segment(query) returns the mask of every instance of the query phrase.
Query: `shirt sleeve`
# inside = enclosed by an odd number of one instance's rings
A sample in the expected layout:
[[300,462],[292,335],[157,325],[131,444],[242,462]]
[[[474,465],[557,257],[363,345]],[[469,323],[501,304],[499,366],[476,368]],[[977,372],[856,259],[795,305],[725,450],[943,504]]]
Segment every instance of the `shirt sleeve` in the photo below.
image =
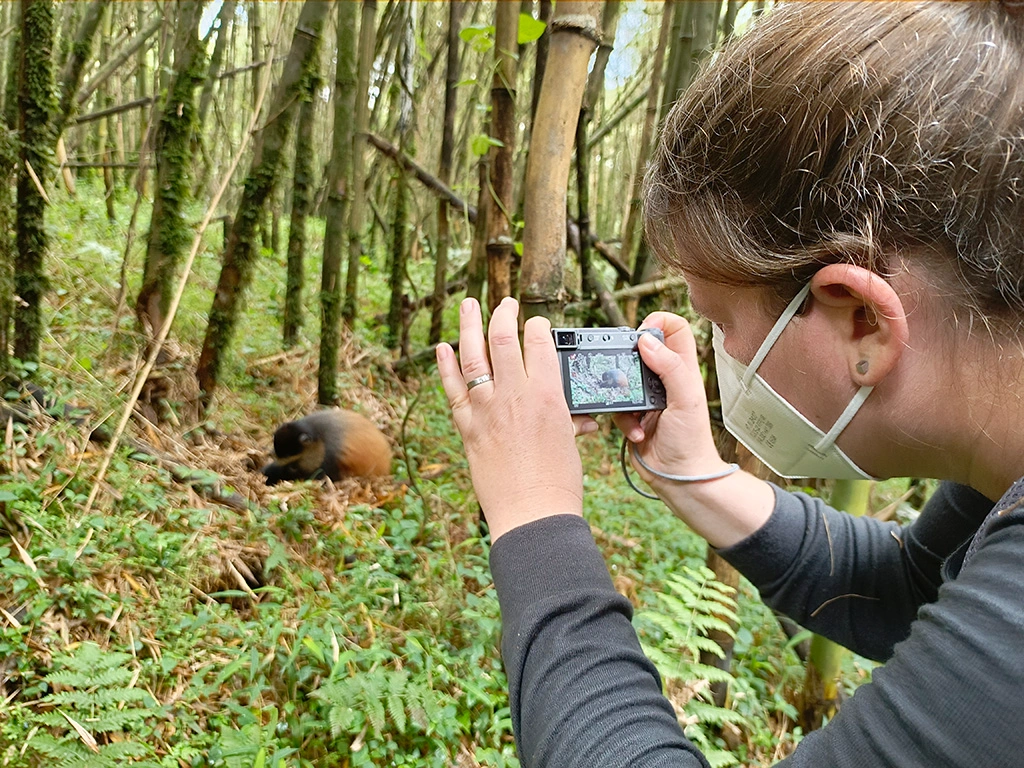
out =
[[856,517],[828,507],[821,500],[801,493],[790,493],[775,487],[776,505],[770,519],[755,533],[734,546],[719,552],[757,587],[765,603],[807,628],[873,660],[889,659],[897,642],[906,639],[920,606],[937,599],[943,561],[974,534],[992,507],[992,502],[972,489],[952,483],[941,483],[915,522],[904,528],[869,517]]
[[1024,730],[1017,726],[1024,714],[1020,692],[1024,686],[1024,657],[1019,642],[1024,633],[1024,612],[1021,605],[1020,586],[1024,573],[1024,523],[1019,519],[988,533],[974,556],[955,580],[941,585],[937,600],[922,607],[907,639],[896,646],[891,660],[873,672],[873,682],[860,687],[825,728],[807,735],[790,758],[782,763],[786,768],[859,768],[863,766],[897,766],[901,768],[959,768],[981,764],[989,768],[1019,767],[1024,749]]
[[[520,760],[524,768],[591,768],[707,768],[707,762],[684,736],[664,695],[657,672],[642,653],[631,625],[629,603],[616,593],[585,521],[575,516],[560,516],[534,522],[506,534],[492,547],[491,564],[503,616],[502,652],[509,681],[511,713]],[[1014,726],[1023,717],[1024,657],[1018,643],[1024,632],[1019,584],[1024,580],[1024,510],[997,520],[957,579],[941,586],[936,601],[924,605],[907,639],[897,644],[889,663],[875,670],[872,683],[861,686],[826,727],[805,737],[793,755],[779,764],[785,768],[860,768],[866,765],[905,768],[955,768],[983,764],[988,768],[1016,768],[1024,751],[1024,730]]]
[[706,760],[684,735],[670,703],[664,698],[658,672],[642,651],[631,622],[631,603],[616,592],[584,518],[565,515],[539,520],[506,533],[492,547],[490,561],[502,614],[502,654],[508,680],[511,715],[520,763],[525,768],[661,767],[708,768]]

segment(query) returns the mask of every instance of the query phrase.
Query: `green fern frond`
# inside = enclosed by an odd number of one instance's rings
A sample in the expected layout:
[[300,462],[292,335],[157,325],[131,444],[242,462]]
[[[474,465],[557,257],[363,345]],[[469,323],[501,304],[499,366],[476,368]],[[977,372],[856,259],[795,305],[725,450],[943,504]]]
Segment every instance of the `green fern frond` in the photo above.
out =
[[148,702],[150,698],[149,694],[143,690],[131,688],[112,688],[93,691],[86,691],[78,690],[61,692],[45,696],[42,703],[53,704],[64,707],[70,707],[81,709],[106,708],[125,703]]
[[100,687],[106,688],[114,686],[121,686],[127,684],[133,676],[133,671],[125,667],[83,671],[66,669],[46,675],[46,681],[52,685],[58,685],[69,688],[86,689]]
[[377,668],[345,679],[329,681],[312,693],[313,697],[322,700],[330,707],[328,718],[334,737],[350,734],[362,726],[360,712],[376,735],[382,736],[390,730],[404,735],[411,724],[422,731],[427,731],[444,705],[451,698],[446,694],[432,689],[429,685],[412,680],[408,671],[404,669]]

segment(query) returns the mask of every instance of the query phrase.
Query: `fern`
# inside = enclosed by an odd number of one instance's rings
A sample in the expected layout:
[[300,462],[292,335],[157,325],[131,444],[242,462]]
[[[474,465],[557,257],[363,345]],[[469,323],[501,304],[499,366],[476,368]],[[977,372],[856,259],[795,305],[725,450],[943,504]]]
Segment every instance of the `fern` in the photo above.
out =
[[104,768],[138,763],[137,759],[153,755],[150,747],[125,737],[126,733],[143,726],[146,720],[157,715],[156,704],[147,693],[131,686],[135,672],[127,665],[133,661],[131,654],[104,652],[97,644],[85,643],[74,652],[55,656],[55,664],[59,669],[47,675],[43,680],[55,691],[39,699],[29,718],[29,724],[37,727],[26,748],[36,755],[48,758],[46,764],[58,768]]
[[346,678],[327,682],[311,694],[330,707],[328,720],[334,737],[357,734],[367,724],[377,737],[392,732],[403,735],[407,733],[411,723],[419,731],[428,732],[432,722],[436,722],[442,708],[452,700],[448,694],[435,690],[425,683],[411,679],[407,670],[380,667]]
[[713,768],[725,768],[739,762],[735,756],[719,747],[711,737],[711,731],[727,723],[748,727],[747,719],[738,712],[717,706],[704,698],[709,683],[732,683],[734,678],[728,671],[700,663],[699,658],[703,651],[724,658],[725,654],[719,645],[707,636],[707,632],[718,631],[734,637],[737,605],[733,597],[734,589],[717,581],[712,571],[704,566],[696,569],[683,566],[682,573],[670,576],[666,585],[668,591],[657,595],[660,607],[638,613],[638,620],[652,626],[660,636],[656,644],[643,642],[644,651],[659,670],[670,692],[684,691],[686,695],[673,697],[677,710],[681,709],[687,735],[704,753]]

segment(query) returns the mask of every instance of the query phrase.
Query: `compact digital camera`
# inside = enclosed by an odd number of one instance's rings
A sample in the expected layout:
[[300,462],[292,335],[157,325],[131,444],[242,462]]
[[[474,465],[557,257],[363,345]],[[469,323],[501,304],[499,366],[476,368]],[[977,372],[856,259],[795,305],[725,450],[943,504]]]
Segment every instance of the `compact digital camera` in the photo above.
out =
[[655,328],[637,330],[627,327],[598,327],[594,328],[553,328],[552,333],[560,361],[563,389],[571,414],[660,410],[666,407],[665,390],[660,378],[643,363],[637,348],[639,336],[649,332],[664,342],[662,330]]

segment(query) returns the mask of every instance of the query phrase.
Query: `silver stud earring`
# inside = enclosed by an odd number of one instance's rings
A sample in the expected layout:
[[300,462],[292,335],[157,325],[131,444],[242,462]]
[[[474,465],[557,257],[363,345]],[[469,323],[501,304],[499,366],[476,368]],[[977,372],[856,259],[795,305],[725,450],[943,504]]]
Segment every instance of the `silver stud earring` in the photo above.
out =
[[866,374],[869,368],[869,364],[868,360],[864,359],[857,362],[855,367],[858,373],[862,375]]

